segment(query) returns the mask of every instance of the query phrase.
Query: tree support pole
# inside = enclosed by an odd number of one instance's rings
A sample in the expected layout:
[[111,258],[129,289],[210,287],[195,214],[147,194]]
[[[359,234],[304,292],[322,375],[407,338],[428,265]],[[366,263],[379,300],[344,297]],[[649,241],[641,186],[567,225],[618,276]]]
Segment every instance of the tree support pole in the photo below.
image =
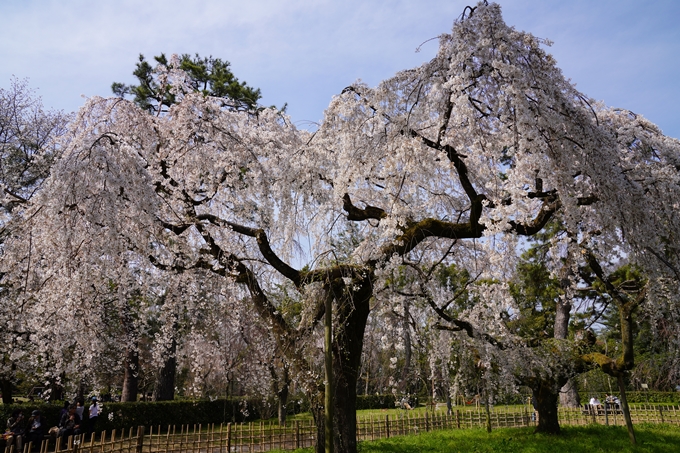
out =
[[334,390],[333,379],[332,356],[332,303],[333,299],[330,294],[327,294],[325,304],[325,336],[324,340],[325,358],[325,399],[324,403],[325,431],[325,453],[334,453],[333,421],[333,394]]
[[627,398],[625,391],[625,386],[623,377],[623,373],[619,373],[617,377],[618,385],[620,394],[621,408],[623,413],[627,428],[631,444],[636,445],[636,439],[634,431],[628,403]]

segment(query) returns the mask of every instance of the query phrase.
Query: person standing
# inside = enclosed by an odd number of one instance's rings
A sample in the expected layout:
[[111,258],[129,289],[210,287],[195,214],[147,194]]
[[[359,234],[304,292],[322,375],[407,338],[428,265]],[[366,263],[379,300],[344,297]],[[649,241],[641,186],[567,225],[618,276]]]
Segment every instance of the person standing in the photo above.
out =
[[100,407],[96,397],[92,397],[92,403],[89,408],[89,416],[88,425],[87,430],[88,428],[88,434],[95,432],[95,428],[98,417],[100,411]]
[[83,415],[84,411],[84,402],[82,398],[78,398],[76,401],[77,406],[76,409],[76,413],[81,420],[82,422],[84,419]]

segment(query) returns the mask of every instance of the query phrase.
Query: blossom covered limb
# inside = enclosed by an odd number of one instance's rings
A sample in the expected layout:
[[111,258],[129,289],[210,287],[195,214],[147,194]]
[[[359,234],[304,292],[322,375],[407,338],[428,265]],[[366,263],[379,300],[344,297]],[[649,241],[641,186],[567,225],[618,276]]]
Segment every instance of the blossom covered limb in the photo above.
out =
[[272,248],[266,233],[263,229],[244,226],[234,222],[226,221],[212,214],[201,214],[197,216],[197,220],[207,220],[216,225],[229,227],[236,232],[256,239],[260,251],[267,262],[282,275],[291,280],[296,286],[300,286],[301,280],[300,272],[286,263],[276,254]]

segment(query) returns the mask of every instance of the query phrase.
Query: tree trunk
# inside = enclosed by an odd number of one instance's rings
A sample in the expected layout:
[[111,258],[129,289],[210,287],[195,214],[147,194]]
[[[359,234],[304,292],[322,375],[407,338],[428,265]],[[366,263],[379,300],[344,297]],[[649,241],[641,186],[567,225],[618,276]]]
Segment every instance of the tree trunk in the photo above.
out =
[[126,356],[123,387],[121,397],[121,402],[133,402],[137,400],[139,381],[139,357],[136,348],[129,348],[126,354]]
[[534,432],[549,434],[560,434],[560,428],[558,418],[557,404],[559,397],[559,391],[560,385],[550,381],[539,381],[537,385],[532,390],[533,400],[535,403],[535,407],[538,413],[538,424]]
[[580,408],[580,396],[578,392],[578,388],[577,383],[572,377],[567,382],[562,388],[560,392],[559,402],[561,407],[576,408]]
[[[287,413],[287,404],[289,393],[290,380],[287,363],[286,364],[276,360],[270,363],[269,367],[272,383],[271,387],[273,393],[275,393],[277,397],[277,408],[278,422],[280,426],[285,426]],[[281,374],[279,377],[279,369]]]
[[636,439],[634,431],[628,403],[626,394],[625,390],[625,386],[623,378],[623,374],[622,373],[617,376],[617,379],[620,395],[621,408],[623,413],[626,424],[627,429],[631,443],[634,445],[636,444]]
[[310,397],[310,411],[313,417],[316,427],[316,438],[315,453],[324,453],[325,449],[325,424],[324,407],[323,403],[325,395],[320,391]]
[[156,380],[153,396],[153,401],[170,401],[174,399],[175,387],[175,379],[177,363],[176,358],[176,342],[173,337],[170,349]]
[[[333,352],[333,381],[334,385],[333,406],[333,444],[335,453],[357,453],[356,430],[356,408],[357,384],[360,372],[364,333],[370,308],[369,302],[372,294],[372,284],[368,278],[347,287],[341,279],[336,279],[328,290],[332,291],[336,306],[332,352]],[[309,398],[313,400],[311,409],[317,426],[317,435],[316,452],[321,453],[325,451],[324,392],[320,389]]]
[[334,398],[335,413],[334,422],[334,446],[335,453],[357,453],[356,430],[356,409],[357,383],[361,367],[361,359],[364,334],[367,320],[370,309],[369,301],[372,293],[371,283],[366,279],[359,288],[350,290],[342,283],[344,294],[337,302],[336,315],[336,323],[334,327],[333,348]]
[[[360,370],[363,341],[373,291],[372,280],[372,270],[364,269],[360,271],[348,267],[341,272],[334,268],[328,270],[324,288],[331,295],[337,307],[334,314],[333,361],[333,376],[335,391],[333,397],[335,409],[334,426],[334,453],[357,453],[356,432],[356,388]],[[259,315],[270,322],[272,330],[283,353],[288,355],[298,372],[304,373],[302,379],[310,400],[311,410],[317,426],[316,452],[320,453],[324,451],[325,437],[325,428],[323,420],[325,392],[316,379],[309,379],[310,373],[305,373],[309,368],[308,360],[302,351],[295,348],[294,331],[287,324],[279,312],[269,300],[260,286],[254,273],[239,261],[232,262],[234,272],[238,273],[240,282],[247,284],[255,307]],[[351,278],[350,284],[344,284],[347,277]],[[319,315],[324,314],[325,306]]]
[[[77,398],[78,401],[84,402],[85,398],[85,387],[86,387],[84,379],[80,378],[79,384],[76,398]],[[106,393],[110,395],[111,393],[111,387],[110,384],[107,388],[107,392]]]
[[280,426],[286,426],[287,408],[287,403],[289,391],[289,387],[286,375],[286,380],[283,384],[281,389],[277,393],[278,415],[278,421]]
[[62,384],[61,384],[54,382],[50,384],[49,400],[54,401],[59,401],[63,400],[63,388]]
[[0,381],[0,391],[2,391],[2,401],[4,405],[12,404],[13,394],[12,389],[12,385],[11,380],[2,378]]
[[492,428],[491,415],[490,409],[491,399],[487,388],[486,387],[486,382],[485,384],[484,394],[485,402],[486,427],[487,432],[490,433],[492,432]]
[[409,319],[410,317],[410,306],[409,299],[406,299],[403,306],[404,313],[402,321],[402,325],[404,344],[404,352],[405,360],[401,375],[400,390],[403,392],[408,392],[408,380],[411,368],[412,352],[412,344],[411,340]]

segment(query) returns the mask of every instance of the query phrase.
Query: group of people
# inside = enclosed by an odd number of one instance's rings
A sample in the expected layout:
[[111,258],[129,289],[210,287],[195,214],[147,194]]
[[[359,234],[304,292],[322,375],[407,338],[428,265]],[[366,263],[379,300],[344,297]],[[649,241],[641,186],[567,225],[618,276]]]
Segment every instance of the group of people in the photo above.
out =
[[[617,407],[620,403],[620,402],[619,398],[614,395],[605,394],[605,405],[608,407],[612,406]],[[602,405],[601,401],[596,397],[598,396],[592,396],[589,402],[590,405],[594,406],[598,406]]]
[[100,408],[97,400],[94,396],[87,412],[82,399],[78,399],[73,403],[65,402],[60,412],[58,425],[48,430],[47,423],[42,414],[39,410],[33,410],[27,422],[22,409],[15,409],[7,422],[7,430],[4,436],[8,441],[8,446],[13,443],[18,451],[22,451],[24,441],[32,442],[35,447],[39,447],[46,433],[57,436],[57,440],[63,446],[69,436],[91,433],[95,431]]

